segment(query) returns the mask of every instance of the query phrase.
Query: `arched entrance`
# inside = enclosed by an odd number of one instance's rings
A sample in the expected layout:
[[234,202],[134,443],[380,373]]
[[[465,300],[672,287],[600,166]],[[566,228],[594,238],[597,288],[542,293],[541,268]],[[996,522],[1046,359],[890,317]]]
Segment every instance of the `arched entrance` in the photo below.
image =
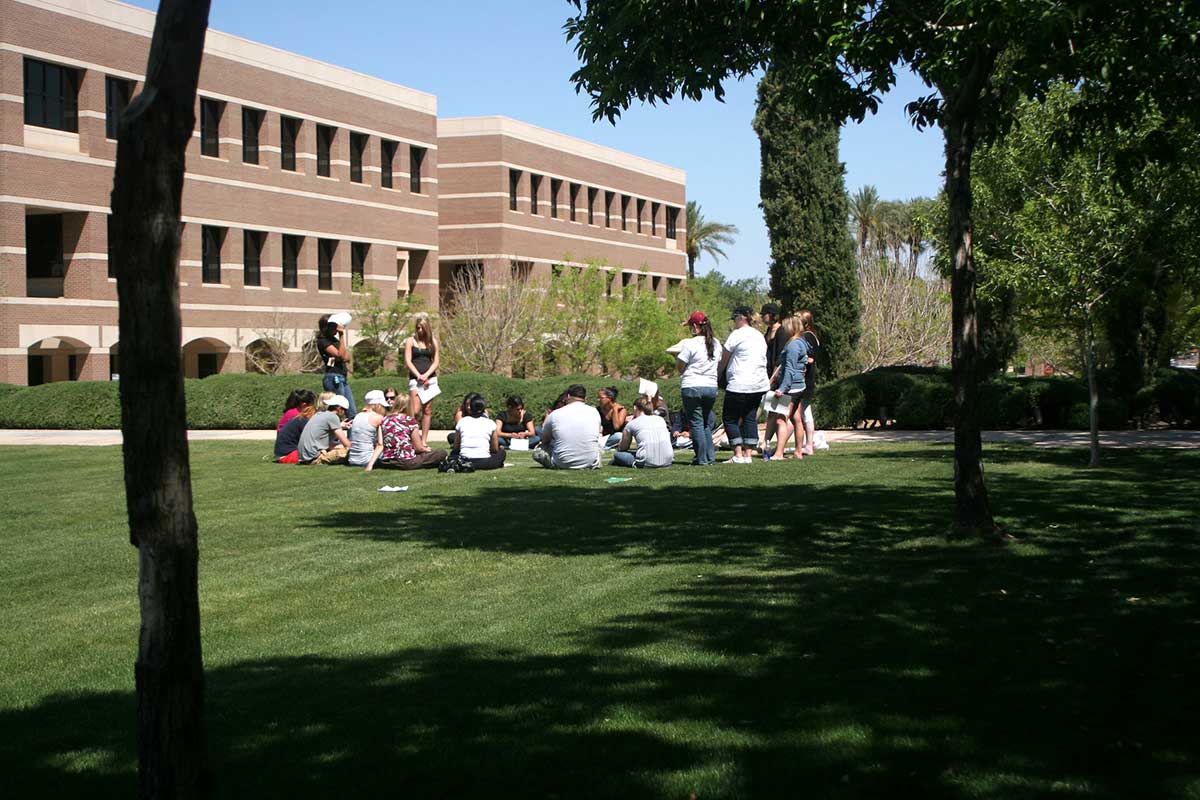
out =
[[27,384],[31,386],[62,381],[79,380],[87,364],[90,348],[85,342],[69,337],[47,337],[27,347]]
[[231,349],[230,345],[214,338],[205,337],[191,340],[183,346],[184,378],[203,378],[223,372]]

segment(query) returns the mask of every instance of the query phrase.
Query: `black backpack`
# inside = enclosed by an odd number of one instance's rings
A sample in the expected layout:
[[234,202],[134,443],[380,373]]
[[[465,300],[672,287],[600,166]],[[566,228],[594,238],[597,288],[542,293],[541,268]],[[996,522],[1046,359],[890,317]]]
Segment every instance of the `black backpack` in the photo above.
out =
[[470,473],[475,470],[473,462],[469,459],[464,457],[460,454],[452,454],[441,462],[438,466],[438,471],[442,473]]

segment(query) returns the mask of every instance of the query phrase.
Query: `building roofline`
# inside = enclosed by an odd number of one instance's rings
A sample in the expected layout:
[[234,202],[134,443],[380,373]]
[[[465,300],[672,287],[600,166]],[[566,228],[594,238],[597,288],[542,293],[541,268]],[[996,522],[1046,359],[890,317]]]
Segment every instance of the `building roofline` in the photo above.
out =
[[[205,43],[205,53],[394,105],[436,116],[437,110],[436,96],[361,73],[209,28]],[[15,2],[82,19],[87,21],[149,38],[153,33],[155,12],[112,0],[12,0]]]
[[647,159],[622,151],[503,116],[479,116],[475,117],[438,118],[438,137],[442,138],[501,135],[548,147],[675,183],[686,184],[686,174],[684,170]]

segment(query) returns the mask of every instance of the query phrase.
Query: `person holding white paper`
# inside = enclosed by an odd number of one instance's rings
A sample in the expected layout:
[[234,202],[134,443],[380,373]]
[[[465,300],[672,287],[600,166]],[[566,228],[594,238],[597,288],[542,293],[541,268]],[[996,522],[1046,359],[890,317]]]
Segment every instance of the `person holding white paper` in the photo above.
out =
[[504,447],[512,449],[526,450],[537,445],[540,440],[532,415],[526,410],[522,398],[516,394],[507,397],[505,411],[498,415],[495,423],[499,437],[500,444]]
[[406,339],[404,346],[405,364],[409,373],[409,404],[414,417],[419,416],[421,422],[422,438],[427,441],[432,419],[431,401],[441,392],[437,385],[437,372],[440,362],[440,346],[432,331],[430,320],[427,314],[421,313],[414,317],[414,334]]

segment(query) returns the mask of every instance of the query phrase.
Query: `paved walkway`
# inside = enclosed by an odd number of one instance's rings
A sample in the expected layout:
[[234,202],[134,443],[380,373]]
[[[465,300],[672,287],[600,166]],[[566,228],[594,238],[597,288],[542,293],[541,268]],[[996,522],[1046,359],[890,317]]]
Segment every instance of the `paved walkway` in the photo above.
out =
[[[0,445],[56,445],[109,446],[121,444],[121,431],[115,430],[0,430]],[[1101,432],[1101,445],[1106,448],[1154,448],[1187,449],[1200,447],[1200,431],[1165,430]],[[953,431],[906,431],[891,429],[837,430],[825,432],[829,443],[884,443],[953,442]],[[1088,433],[1081,431],[993,431],[982,434],[985,442],[1017,443],[1041,447],[1087,447],[1089,440]],[[274,441],[275,430],[195,430],[189,432],[189,440]],[[448,431],[431,431],[430,442],[444,442]]]

